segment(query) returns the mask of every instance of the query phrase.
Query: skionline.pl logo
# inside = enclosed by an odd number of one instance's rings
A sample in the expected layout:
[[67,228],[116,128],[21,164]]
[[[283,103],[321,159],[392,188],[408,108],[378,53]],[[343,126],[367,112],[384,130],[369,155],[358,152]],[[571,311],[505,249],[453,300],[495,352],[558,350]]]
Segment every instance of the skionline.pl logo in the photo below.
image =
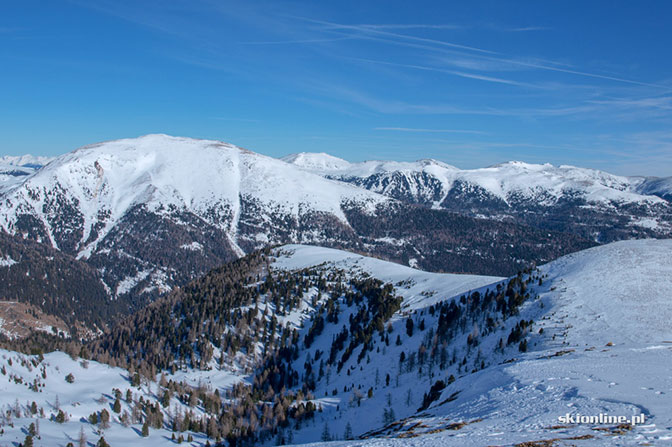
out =
[[629,423],[633,426],[645,423],[645,415],[643,414],[629,416],[615,416],[602,413],[598,415],[586,415],[565,413],[567,414],[558,417],[558,422],[565,424],[622,424]]

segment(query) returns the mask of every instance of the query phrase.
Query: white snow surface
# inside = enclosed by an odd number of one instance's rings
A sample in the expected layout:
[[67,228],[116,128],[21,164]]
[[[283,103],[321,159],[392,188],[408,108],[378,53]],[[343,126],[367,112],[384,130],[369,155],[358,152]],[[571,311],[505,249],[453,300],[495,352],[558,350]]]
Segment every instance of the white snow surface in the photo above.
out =
[[512,196],[524,197],[537,200],[541,204],[551,204],[566,193],[579,193],[589,202],[637,202],[656,203],[665,202],[650,191],[644,191],[638,187],[642,182],[641,178],[619,176],[596,170],[565,165],[555,166],[548,164],[534,164],[517,161],[511,161],[484,168],[462,170],[437,160],[427,159],[414,162],[368,161],[357,163],[350,163],[344,160],[332,161],[333,157],[327,154],[302,153],[284,157],[283,160],[296,165],[307,171],[334,178],[352,179],[357,178],[365,178],[375,174],[391,174],[395,173],[408,176],[414,173],[424,172],[431,175],[442,184],[444,198],[457,180],[478,186],[507,202]]
[[0,267],[10,267],[13,265],[17,264],[17,261],[13,259],[8,255],[3,256],[5,257],[0,258]]
[[632,180],[638,183],[635,188],[638,193],[645,194],[650,194],[672,196],[672,177],[658,178],[653,178],[637,177]]

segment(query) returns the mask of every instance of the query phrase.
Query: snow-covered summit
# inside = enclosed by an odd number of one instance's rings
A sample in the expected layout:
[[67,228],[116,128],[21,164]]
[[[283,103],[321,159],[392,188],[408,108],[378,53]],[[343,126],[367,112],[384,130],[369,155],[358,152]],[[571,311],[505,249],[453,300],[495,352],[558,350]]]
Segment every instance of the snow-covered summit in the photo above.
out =
[[620,241],[567,255],[540,268],[548,277],[549,296],[554,312],[563,312],[574,328],[568,332],[576,343],[585,340],[623,342],[659,343],[665,340],[672,340],[672,328],[669,323],[672,318],[672,240],[640,240]]
[[291,154],[281,158],[285,162],[298,166],[305,169],[321,172],[325,172],[346,169],[350,166],[350,162],[340,158],[324,153],[311,153],[303,152],[301,153]]
[[36,172],[4,186],[0,192],[0,230],[44,243],[96,266],[112,297],[160,294],[217,266],[264,246],[290,242],[341,244],[349,236],[349,243],[355,244],[358,237],[351,228],[344,211],[347,207],[367,214],[395,200],[364,189],[306,172],[291,164],[219,141],[194,139],[157,134],[104,142],[85,146],[57,158]]

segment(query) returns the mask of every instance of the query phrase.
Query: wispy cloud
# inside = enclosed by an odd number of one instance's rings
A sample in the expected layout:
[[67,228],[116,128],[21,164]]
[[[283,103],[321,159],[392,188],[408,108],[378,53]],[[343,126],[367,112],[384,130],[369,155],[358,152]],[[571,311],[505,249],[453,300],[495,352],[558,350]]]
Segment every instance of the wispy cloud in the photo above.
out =
[[428,66],[413,64],[406,64],[362,58],[350,58],[350,59],[368,63],[406,68],[417,70],[437,72],[471,79],[510,85],[530,87],[537,87],[533,84],[525,83],[507,79],[467,72]]
[[352,25],[342,24],[320,20],[312,19],[304,17],[294,16],[296,19],[320,25],[325,29],[342,30],[358,32],[365,35],[369,34],[417,42],[426,43],[434,45],[447,47],[475,52],[489,54],[498,54],[497,52],[481,48],[454,43],[441,40],[426,38],[405,34],[395,33],[374,28],[369,27],[365,25]]
[[508,29],[509,31],[514,32],[520,32],[539,31],[547,31],[553,29],[549,27],[539,26],[525,26],[527,27],[512,28]]
[[672,96],[662,96],[660,97],[636,98],[620,98],[614,99],[592,100],[591,103],[615,107],[627,108],[629,109],[636,108],[640,109],[641,108],[665,110],[667,111],[672,110]]
[[281,40],[276,41],[238,42],[238,44],[245,45],[278,45],[301,44],[326,43],[357,39],[357,36],[345,36],[343,37],[326,38],[320,39],[321,38],[309,39]]
[[472,130],[448,129],[434,129],[418,128],[396,127],[377,127],[373,130],[388,131],[406,132],[429,133],[444,133],[467,134],[477,134],[481,135],[486,134],[485,132]]
[[492,61],[515,65],[526,68],[570,74],[585,77],[656,88],[661,89],[668,89],[669,87],[662,85],[623,77],[606,75],[575,69],[563,67],[564,63],[556,63],[552,61],[548,63],[529,61],[509,57],[499,52],[483,48],[434,39],[427,38],[406,34],[389,32],[360,25],[349,25],[295,16],[296,19],[320,25],[325,29],[331,29],[355,32],[361,37],[377,37],[376,40],[383,41],[393,44],[406,44],[410,43],[423,44],[425,48],[435,51],[445,47],[455,50],[466,52],[472,57]]
[[229,121],[242,122],[257,123],[261,121],[257,119],[251,119],[232,117],[222,117],[214,116],[216,117],[211,117],[211,119],[221,121]]
[[462,30],[468,28],[464,25],[450,24],[359,24],[353,26],[363,27],[374,30],[397,29],[431,29],[454,30]]
[[533,26],[511,27],[507,27],[495,25],[491,25],[487,27],[496,31],[505,32],[510,32],[514,33],[527,32],[548,31],[553,29],[551,27],[541,26]]

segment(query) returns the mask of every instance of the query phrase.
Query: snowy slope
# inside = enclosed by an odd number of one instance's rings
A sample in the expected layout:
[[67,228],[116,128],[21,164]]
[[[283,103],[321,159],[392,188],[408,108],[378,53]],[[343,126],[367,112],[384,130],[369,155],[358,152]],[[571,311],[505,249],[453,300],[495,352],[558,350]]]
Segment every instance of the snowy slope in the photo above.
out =
[[322,269],[335,269],[345,271],[352,275],[357,276],[365,273],[386,283],[399,284],[395,292],[404,298],[402,306],[403,310],[412,310],[429,306],[440,300],[483,287],[504,279],[498,277],[462,274],[442,274],[427,272],[369,257],[329,248],[301,245],[286,245],[278,249],[279,256],[273,264],[274,268],[292,271],[318,266]]
[[[74,360],[64,353],[56,352],[45,355],[43,359],[38,356],[28,356],[10,351],[0,350],[0,407],[4,415],[0,418],[0,445],[17,445],[25,440],[30,423],[37,424],[40,437],[33,440],[35,446],[65,446],[69,441],[77,445],[82,428],[89,445],[94,445],[102,435],[110,445],[137,445],[141,446],[174,445],[169,427],[161,429],[151,429],[148,437],[141,437],[142,424],[132,420],[133,402],[126,402],[126,394],[129,389],[136,403],[140,398],[152,403],[160,398],[156,394],[159,383],[146,381],[139,386],[131,386],[128,371],[91,361]],[[106,428],[88,422],[88,417],[93,413],[99,413],[105,409],[111,415],[110,426]],[[169,410],[174,414],[191,410],[198,416],[203,413],[197,409],[190,409],[174,397],[170,403]],[[121,411],[117,413],[113,411],[114,389],[121,390]],[[55,420],[59,410],[63,411],[67,420],[61,424]],[[130,417],[129,426],[124,426],[119,419],[126,412]],[[202,446],[205,442],[203,434],[192,433],[194,438]],[[32,402],[36,403],[37,413],[33,414],[30,409]],[[70,384],[66,378],[71,373],[74,381]]]
[[0,164],[3,164],[20,167],[31,167],[35,169],[38,169],[47,164],[54,159],[54,157],[40,156],[35,156],[28,154],[24,155],[16,156],[0,156]]
[[[315,394],[350,383],[361,384],[362,394],[372,385],[374,396],[353,407],[339,394],[324,400],[328,408],[314,426],[292,435],[296,442],[316,440],[327,430],[332,439],[342,439],[348,421],[356,437],[366,430],[372,439],[328,444],[336,446],[451,446],[513,445],[526,442],[536,445],[667,445],[672,441],[672,409],[669,398],[672,388],[672,330],[669,324],[672,311],[672,240],[641,240],[614,243],[570,255],[546,265],[532,273],[534,279],[541,278],[543,284],[531,283],[530,298],[521,306],[519,315],[508,320],[534,320],[524,338],[527,342],[527,353],[505,347],[504,352],[491,348],[498,337],[505,338],[512,326],[507,319],[492,333],[483,332],[479,337],[478,349],[487,367],[459,373],[452,367],[440,371],[430,380],[425,373],[397,373],[397,358],[402,348],[407,355],[417,347],[415,335],[398,347],[389,346],[385,355],[371,351],[363,370],[348,368],[348,377],[336,377],[329,386],[319,385]],[[609,423],[564,423],[557,418],[568,414],[591,416],[643,416],[646,421],[633,427]],[[445,380],[450,373],[457,377],[425,411],[418,411],[419,395],[438,379]],[[386,371],[392,371],[392,386],[373,385],[373,368],[384,378]],[[383,407],[393,408],[397,422],[387,427],[380,419]],[[432,318],[425,312],[422,316],[432,328]],[[465,353],[458,348],[458,360]]]
[[15,164],[16,162],[13,158],[10,160],[5,160],[10,157],[0,157],[0,194],[16,185],[17,185],[24,181],[31,174],[41,167],[41,165],[34,164],[22,165]]
[[20,156],[0,156],[0,195],[4,191],[24,181],[28,175],[32,174],[51,161],[54,157],[49,157],[26,155]]
[[672,200],[672,177],[659,178],[653,177],[642,178],[641,176],[637,178],[633,178],[633,181],[636,182],[635,190],[641,194],[654,195],[658,196],[667,200]]

